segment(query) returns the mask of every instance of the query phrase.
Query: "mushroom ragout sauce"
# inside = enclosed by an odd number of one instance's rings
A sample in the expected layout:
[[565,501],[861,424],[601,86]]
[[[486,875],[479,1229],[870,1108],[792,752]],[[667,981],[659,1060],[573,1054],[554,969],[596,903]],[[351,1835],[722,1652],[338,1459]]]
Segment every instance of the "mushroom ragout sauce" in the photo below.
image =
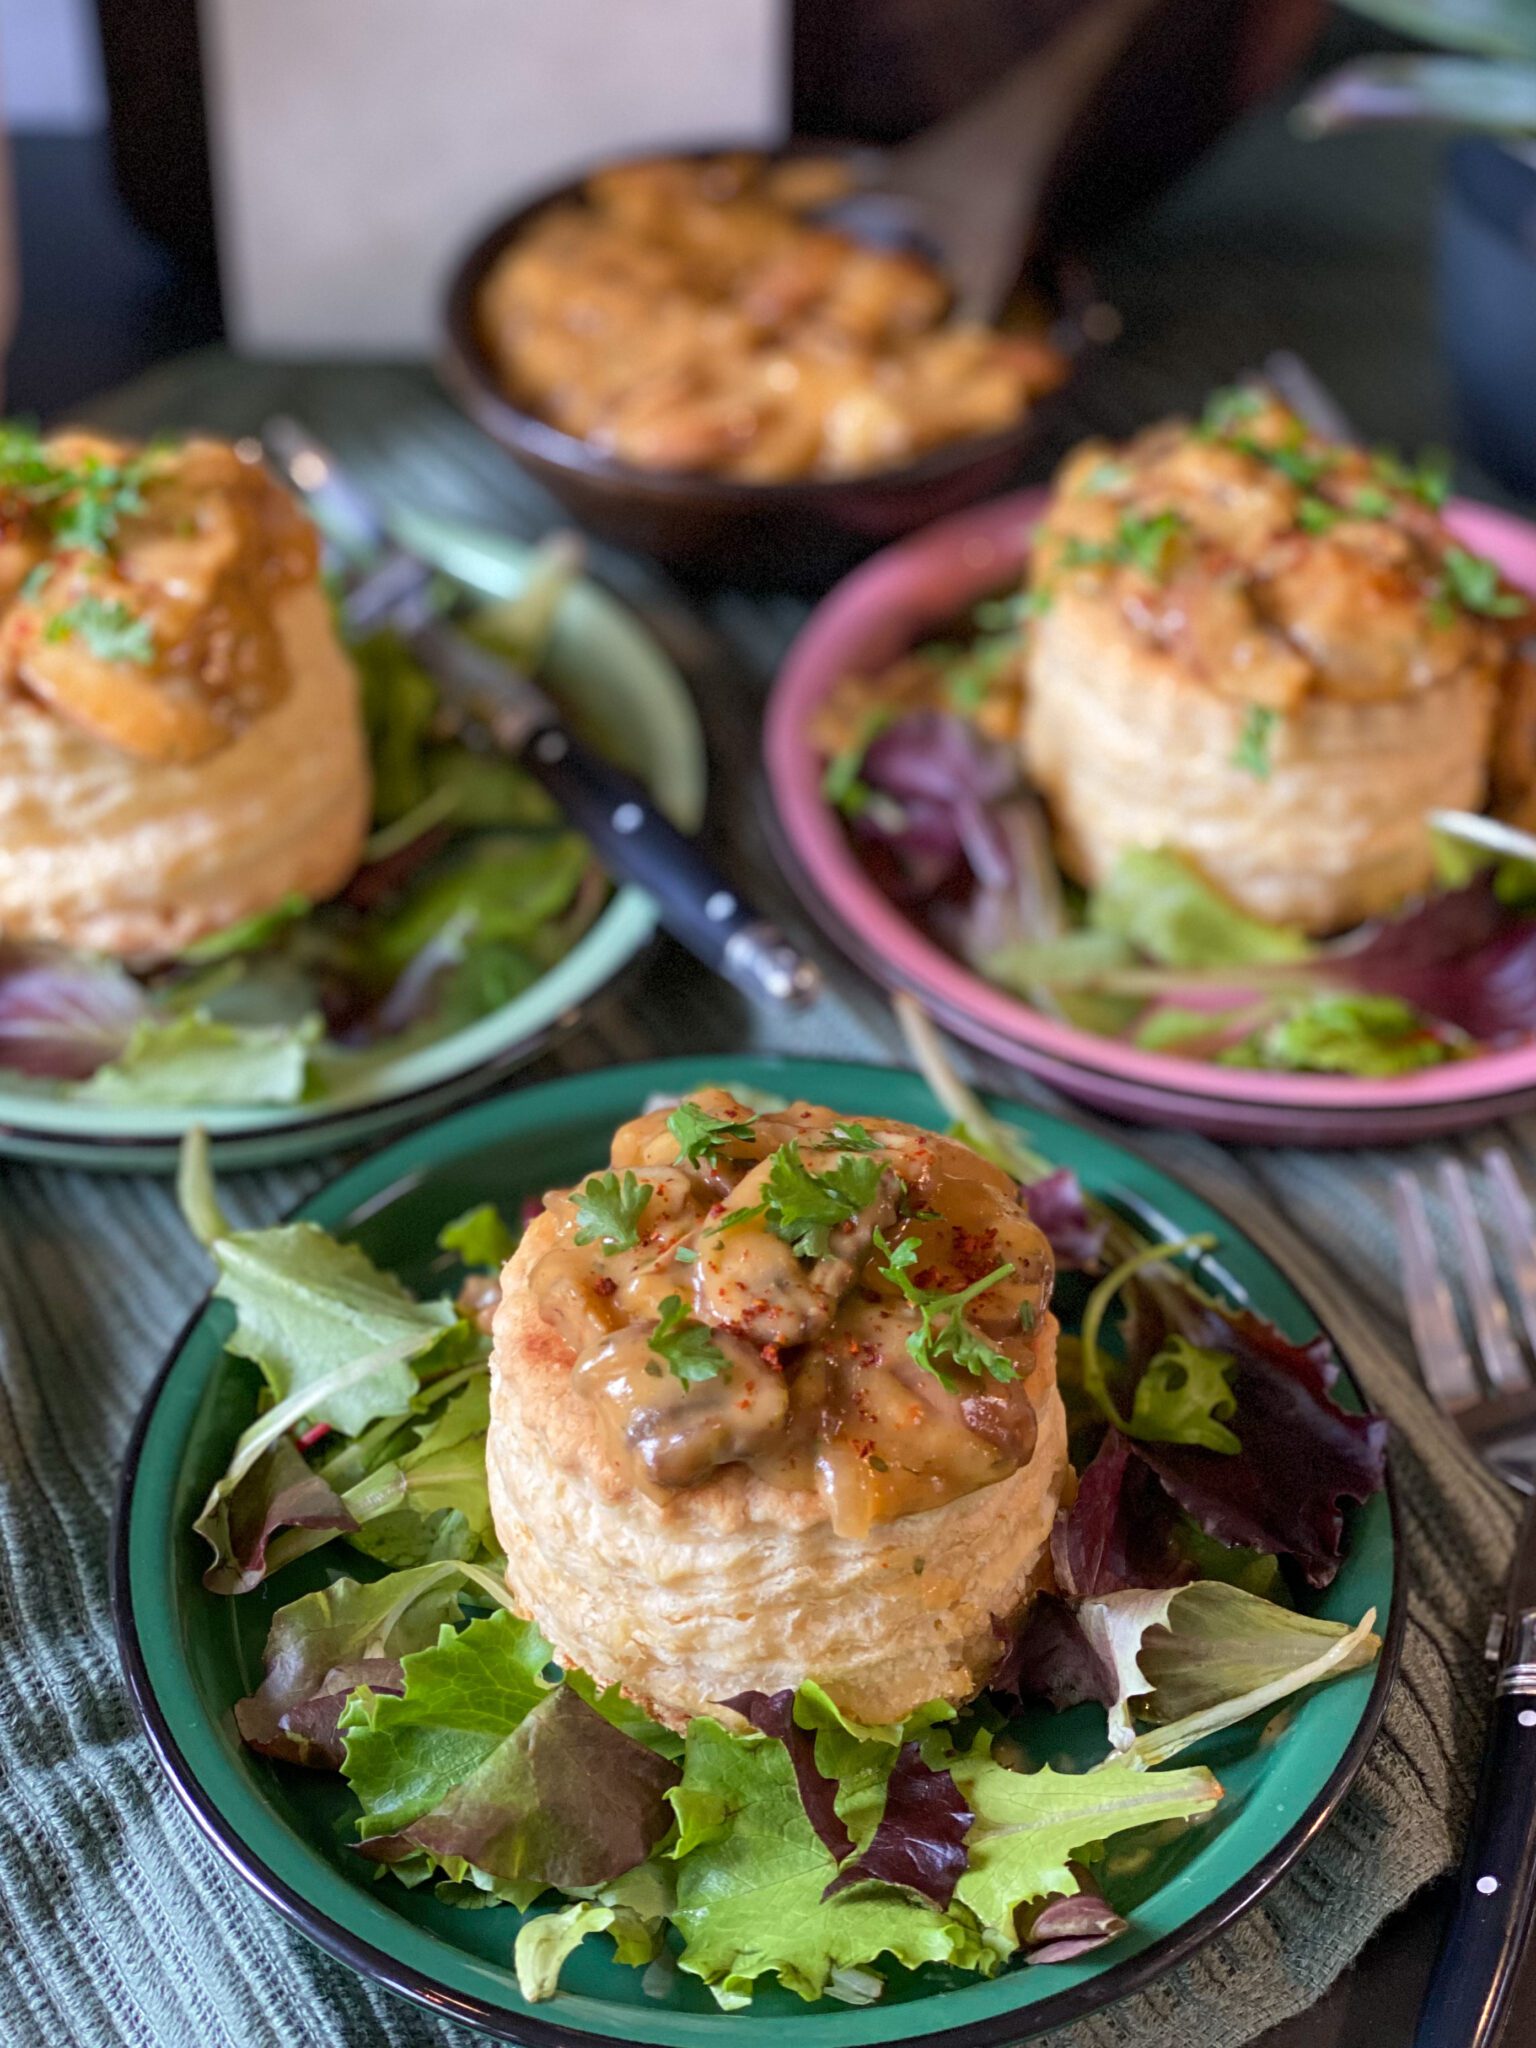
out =
[[595,1410],[604,1444],[636,1488],[658,1503],[735,1463],[774,1487],[820,1493],[836,1534],[859,1538],[874,1524],[936,1507],[1008,1476],[1032,1456],[1042,1381],[1054,1362],[1051,1252],[1007,1176],[958,1141],[883,1119],[863,1124],[803,1102],[756,1115],[721,1089],[704,1089],[678,1107],[641,1116],[615,1133],[610,1171],[545,1200],[556,1234],[528,1276],[536,1307],[572,1351],[574,1383]]

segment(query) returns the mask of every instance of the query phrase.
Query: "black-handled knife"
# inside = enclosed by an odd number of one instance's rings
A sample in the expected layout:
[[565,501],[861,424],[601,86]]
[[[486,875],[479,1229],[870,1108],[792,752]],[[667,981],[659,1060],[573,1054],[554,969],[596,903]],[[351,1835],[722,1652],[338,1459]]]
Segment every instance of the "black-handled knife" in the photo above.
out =
[[1454,1904],[1420,2016],[1413,2048],[1494,2048],[1536,1906],[1536,1494],[1532,1494],[1524,1516],[1510,1576],[1499,1643],[1497,1677],[1473,1815]]
[[664,816],[642,784],[607,761],[568,731],[557,708],[528,675],[460,630],[444,597],[442,573],[399,543],[368,498],[324,446],[293,419],[278,417],[263,428],[262,446],[286,479],[307,500],[328,540],[351,569],[342,612],[354,635],[387,625],[399,632],[439,686],[445,705],[466,727],[477,728],[536,775],[612,874],[643,887],[655,900],[663,923],[696,957],[750,994],[796,1008],[812,1003],[820,993],[821,973],[717,871],[698,846]]

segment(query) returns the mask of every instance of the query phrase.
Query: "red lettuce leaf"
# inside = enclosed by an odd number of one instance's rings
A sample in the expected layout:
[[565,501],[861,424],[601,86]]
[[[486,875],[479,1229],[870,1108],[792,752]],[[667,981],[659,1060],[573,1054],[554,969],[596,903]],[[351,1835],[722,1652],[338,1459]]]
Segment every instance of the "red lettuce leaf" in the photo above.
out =
[[403,1665],[398,1658],[374,1657],[332,1667],[320,1680],[315,1691],[276,1712],[260,1692],[235,1704],[235,1722],[247,1746],[274,1759],[313,1769],[340,1771],[346,1749],[337,1724],[351,1691],[363,1685],[375,1692],[402,1695],[405,1688]]
[[1041,1593],[1034,1599],[989,1682],[988,1691],[1012,1700],[1044,1698],[1056,1712],[1091,1700],[1108,1708],[1118,1695],[1115,1677],[1088,1641],[1067,1601],[1052,1593]]
[[919,1742],[904,1743],[888,1781],[885,1806],[878,1827],[864,1851],[839,1871],[823,1892],[823,1902],[856,1883],[872,1879],[918,1892],[941,1910],[948,1910],[957,1884],[967,1866],[966,1836],[974,1818],[949,1771],[931,1769],[922,1759]]
[[788,1750],[805,1812],[819,1838],[839,1865],[852,1854],[855,1843],[834,1805],[839,1785],[822,1774],[815,1761],[815,1732],[800,1728],[793,1718],[794,1690],[787,1688],[770,1695],[750,1690],[721,1703],[745,1717],[757,1731],[780,1741]]
[[40,1078],[84,1080],[121,1053],[148,1006],[141,987],[121,968],[40,947],[0,946],[0,1067]]
[[1058,1587],[1069,1599],[1081,1599],[1134,1587],[1160,1587],[1181,1584],[1194,1575],[1191,1563],[1181,1554],[1175,1538],[1177,1519],[1170,1498],[1137,1453],[1142,1448],[1111,1427],[1082,1475],[1073,1506],[1058,1515],[1052,1534],[1052,1559]]
[[285,1529],[349,1532],[360,1526],[338,1494],[309,1466],[289,1437],[283,1437],[264,1452],[230,1489],[217,1488],[194,1526],[214,1550],[214,1559],[202,1576],[207,1589],[222,1594],[246,1593],[261,1583],[268,1571],[268,1549],[274,1538]]
[[1063,1167],[1020,1189],[1029,1217],[1046,1236],[1059,1268],[1095,1272],[1101,1267],[1107,1221],[1094,1218],[1078,1178],[1071,1170]]
[[1074,1864],[1073,1871],[1081,1887],[1076,1894],[1049,1899],[1034,1916],[1025,1935],[1026,1963],[1033,1965],[1070,1962],[1125,1933],[1128,1923],[1109,1905],[1085,1870]]
[[1462,1030],[1478,1041],[1496,1041],[1536,1031],[1536,916],[1497,900],[1494,870],[1485,869],[1463,887],[1434,895],[1400,917],[1373,928],[1328,963],[1327,976],[1359,990],[1398,997],[1433,1018]]
[[362,1855],[386,1863],[408,1860],[420,1851],[445,1862],[461,1859],[502,1882],[535,1881],[569,1890],[605,1884],[644,1861],[673,1820],[665,1794],[681,1780],[681,1769],[610,1724],[567,1685],[559,1685],[537,1704],[475,1770],[432,1810],[396,1833],[371,1838],[357,1845]]
[[858,781],[882,801],[864,803],[850,821],[856,840],[878,846],[891,859],[893,891],[907,900],[924,901],[967,870],[984,885],[1003,887],[1012,879],[1013,865],[1007,837],[993,814],[993,806],[1017,780],[1018,767],[1010,751],[986,740],[969,720],[938,711],[919,711],[893,722],[874,737],[863,758]]
[[[1331,1344],[1323,1335],[1300,1347],[1252,1311],[1230,1311],[1179,1281],[1153,1275],[1132,1283],[1126,1345],[1131,1372],[1137,1373],[1171,1335],[1182,1335],[1198,1347],[1230,1353],[1236,1361],[1228,1382],[1237,1404],[1230,1424],[1243,1446],[1235,1456],[1192,1446],[1137,1441],[1134,1455],[1157,1475],[1169,1497],[1219,1542],[1295,1558],[1310,1585],[1331,1583],[1342,1557],[1344,1501],[1363,1501],[1385,1484],[1387,1423],[1378,1417],[1349,1414],[1329,1397],[1339,1369]],[[1177,1580],[1139,1580],[1143,1584],[1170,1584]]]

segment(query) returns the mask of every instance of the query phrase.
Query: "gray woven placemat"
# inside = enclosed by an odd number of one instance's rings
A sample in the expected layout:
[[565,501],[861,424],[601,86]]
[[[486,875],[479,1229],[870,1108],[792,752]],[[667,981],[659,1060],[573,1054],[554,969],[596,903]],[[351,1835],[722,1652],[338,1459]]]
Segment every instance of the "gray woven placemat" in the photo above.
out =
[[[0,1936],[10,1975],[0,2040],[17,2048],[298,2048],[298,2044],[464,2042],[463,2031],[407,2007],[315,1952],[237,1881],[179,1808],[135,1724],[118,1675],[105,1591],[108,1524],[119,1461],[139,1399],[207,1278],[163,1184],[11,1167],[0,1172]],[[1469,1803],[1485,1691],[1481,1641],[1512,1536],[1512,1507],[1426,1406],[1409,1375],[1385,1211],[1385,1154],[1222,1153],[1197,1140],[1165,1136],[1137,1142],[1226,1207],[1325,1307],[1370,1393],[1397,1423],[1395,1457],[1413,1591],[1403,1669],[1380,1736],[1336,1820],[1258,1908],[1153,1989],[1054,2037],[1055,2048],[1237,2048],[1319,1996],[1384,1917],[1451,1861]],[[548,509],[409,372],[251,370],[210,354],[147,379],[98,416],[132,431],[185,423],[245,432],[278,405],[301,412],[351,460],[428,508],[530,530]],[[794,906],[772,870],[755,804],[752,701],[801,611],[793,602],[718,595],[702,616],[634,564],[603,556],[600,565],[676,650],[700,693],[713,753],[717,832],[776,912],[797,923]],[[891,1059],[897,1050],[882,998],[848,974],[815,1016],[785,1027],[751,1011],[663,943],[630,985],[536,1074],[668,1051],[755,1048]],[[239,1222],[268,1221],[324,1179],[331,1163],[230,1181],[229,1206]],[[1530,1166],[1536,1121],[1499,1133]]]

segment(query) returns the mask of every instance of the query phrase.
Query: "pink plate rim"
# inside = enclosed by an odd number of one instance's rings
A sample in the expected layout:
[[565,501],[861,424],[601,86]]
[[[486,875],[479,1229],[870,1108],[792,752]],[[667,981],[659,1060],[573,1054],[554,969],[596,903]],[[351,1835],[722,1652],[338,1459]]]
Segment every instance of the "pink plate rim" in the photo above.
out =
[[[1390,1079],[1249,1072],[1143,1050],[1042,1016],[1019,999],[987,983],[926,938],[864,875],[820,789],[821,769],[810,740],[813,713],[840,676],[885,663],[1022,568],[1047,491],[1034,487],[950,517],[882,550],[840,581],[815,608],[789,650],[767,704],[763,748],[769,787],[786,837],[809,885],[892,978],[977,1026],[992,1042],[1148,1089],[1282,1110],[1406,1111],[1513,1096],[1536,1085],[1536,1043],[1484,1054],[1466,1061]],[[1466,544],[1494,559],[1510,579],[1536,594],[1536,527],[1511,513],[1457,499],[1448,507],[1447,520]]]

